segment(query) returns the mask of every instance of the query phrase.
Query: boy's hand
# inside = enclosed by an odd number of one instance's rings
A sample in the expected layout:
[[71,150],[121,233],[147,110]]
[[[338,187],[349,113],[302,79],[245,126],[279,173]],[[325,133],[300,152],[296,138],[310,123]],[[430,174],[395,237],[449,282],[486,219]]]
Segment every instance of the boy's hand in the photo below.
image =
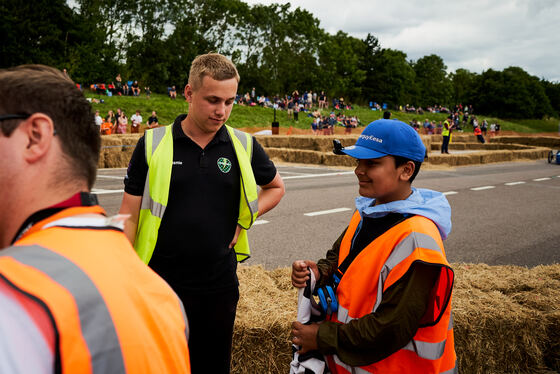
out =
[[319,279],[319,272],[316,263],[312,261],[305,261],[299,260],[293,262],[292,267],[292,273],[291,277],[293,286],[297,288],[302,288],[306,287],[306,283],[309,278],[310,280],[310,276],[309,269],[311,269],[314,273],[315,279]]
[[297,352],[300,354],[306,353],[306,352],[318,349],[317,340],[319,325],[315,323],[311,323],[310,325],[304,325],[301,323],[296,321],[292,323],[292,341],[295,345],[299,345],[301,349]]

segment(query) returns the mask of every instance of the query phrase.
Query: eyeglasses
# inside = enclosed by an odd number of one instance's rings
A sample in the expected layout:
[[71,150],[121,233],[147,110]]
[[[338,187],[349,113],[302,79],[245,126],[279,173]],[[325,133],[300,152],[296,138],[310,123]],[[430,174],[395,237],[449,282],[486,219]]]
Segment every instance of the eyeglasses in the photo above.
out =
[[6,120],[17,119],[26,119],[30,117],[30,115],[28,114],[3,114],[5,115],[0,115],[0,121]]
[[[28,114],[2,114],[4,115],[0,115],[0,121],[16,119],[26,119],[30,117],[32,115]],[[8,137],[11,133],[17,126],[14,127],[10,129],[8,129],[7,133]],[[53,135],[57,135],[57,133],[56,128],[53,132]],[[4,132],[4,129],[2,129],[2,132]]]

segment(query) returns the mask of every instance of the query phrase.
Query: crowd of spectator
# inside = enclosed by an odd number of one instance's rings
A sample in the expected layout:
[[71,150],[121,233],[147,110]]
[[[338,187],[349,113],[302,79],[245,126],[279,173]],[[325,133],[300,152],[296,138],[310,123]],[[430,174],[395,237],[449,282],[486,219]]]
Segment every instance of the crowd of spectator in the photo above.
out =
[[[140,96],[142,91],[139,82],[136,80],[123,80],[120,74],[118,74],[115,79],[109,83],[98,83],[89,85],[91,90],[101,95],[114,96]],[[167,88],[168,96],[172,99],[176,99],[177,94],[175,86],[171,86]],[[150,99],[151,95],[151,91],[149,86],[144,86],[144,93],[147,99]],[[78,88],[82,88],[79,84]]]
[[[99,129],[101,135],[135,133],[139,133],[141,128],[143,125],[143,118],[140,110],[136,110],[135,114],[130,117],[130,128],[128,118],[125,112],[119,108],[118,108],[115,115],[114,110],[109,110],[105,117],[101,117],[99,109],[95,111],[95,122]],[[159,123],[156,111],[152,111],[151,115],[145,123],[146,128],[154,128],[159,126]]]

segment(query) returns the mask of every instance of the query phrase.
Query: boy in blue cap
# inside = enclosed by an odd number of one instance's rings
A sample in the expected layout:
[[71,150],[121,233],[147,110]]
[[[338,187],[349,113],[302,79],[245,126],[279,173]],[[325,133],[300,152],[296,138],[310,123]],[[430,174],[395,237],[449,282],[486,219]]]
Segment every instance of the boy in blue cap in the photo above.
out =
[[442,241],[447,237],[451,229],[451,209],[444,195],[435,191],[414,188],[410,185],[416,176],[425,157],[426,149],[416,131],[402,121],[382,119],[370,123],[364,130],[354,146],[342,148],[341,152],[357,159],[355,173],[358,179],[360,197],[356,197],[356,210],[349,225],[327,253],[326,258],[318,261],[295,261],[292,266],[292,282],[295,287],[304,288],[312,270],[318,282],[314,292],[318,292],[326,320],[320,323],[302,324],[296,321],[292,325],[293,343],[301,347],[300,356],[316,349],[324,355],[332,373],[360,372],[367,373],[389,372],[408,373],[456,373],[456,366],[451,311],[451,299],[454,275],[445,255]]

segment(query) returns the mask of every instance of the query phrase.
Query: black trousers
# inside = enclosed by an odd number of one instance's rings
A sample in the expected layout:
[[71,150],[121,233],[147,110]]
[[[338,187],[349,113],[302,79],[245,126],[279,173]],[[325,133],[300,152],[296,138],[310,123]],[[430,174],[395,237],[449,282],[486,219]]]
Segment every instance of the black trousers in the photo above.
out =
[[441,149],[441,153],[447,153],[448,151],[448,147],[450,139],[450,137],[448,136],[442,136],[443,140]]
[[232,342],[233,331],[237,305],[239,298],[239,291],[237,287],[233,290],[223,293],[213,294],[193,295],[188,292],[177,292],[184,305],[189,324],[189,350],[192,374],[211,373],[218,374],[222,373],[226,374],[230,373]]

